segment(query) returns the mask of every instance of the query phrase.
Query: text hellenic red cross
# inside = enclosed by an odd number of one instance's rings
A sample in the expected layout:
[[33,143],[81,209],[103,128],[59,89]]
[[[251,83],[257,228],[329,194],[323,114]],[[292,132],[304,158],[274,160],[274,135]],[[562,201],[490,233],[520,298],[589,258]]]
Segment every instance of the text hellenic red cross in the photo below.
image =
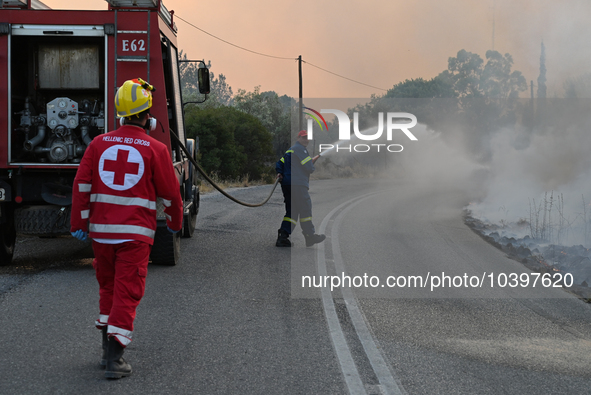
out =
[[125,185],[125,174],[133,174],[137,175],[139,172],[139,163],[132,163],[128,162],[129,151],[125,150],[118,150],[117,155],[116,161],[108,160],[104,160],[104,171],[111,171],[115,173],[114,177],[113,184],[118,185]]

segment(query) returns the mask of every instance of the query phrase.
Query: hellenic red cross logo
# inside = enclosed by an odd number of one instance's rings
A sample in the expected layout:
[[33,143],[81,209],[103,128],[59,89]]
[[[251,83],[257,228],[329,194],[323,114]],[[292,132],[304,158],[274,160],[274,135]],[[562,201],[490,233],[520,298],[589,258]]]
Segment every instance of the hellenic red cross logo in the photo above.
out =
[[106,149],[102,154],[99,163],[99,174],[101,179],[106,186],[114,190],[121,191],[127,190],[131,188],[139,182],[144,174],[145,166],[144,160],[141,154],[136,148],[126,145],[115,145]]
[[111,171],[115,173],[114,175],[113,184],[118,185],[125,185],[125,175],[130,174],[137,175],[139,171],[139,163],[134,163],[128,162],[129,151],[122,150],[118,150],[117,155],[116,161],[109,160],[105,160],[103,168],[106,171]]

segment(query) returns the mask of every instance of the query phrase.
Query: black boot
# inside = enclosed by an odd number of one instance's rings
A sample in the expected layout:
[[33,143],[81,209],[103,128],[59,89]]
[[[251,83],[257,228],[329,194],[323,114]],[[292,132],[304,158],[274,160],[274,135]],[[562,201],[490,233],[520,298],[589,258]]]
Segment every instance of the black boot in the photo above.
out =
[[276,242],[276,246],[279,247],[292,247],[292,244],[289,239],[289,233],[279,228],[278,233],[278,237]]
[[103,352],[102,357],[100,363],[101,368],[104,370],[107,364],[108,344],[107,326],[103,326],[101,329],[102,335],[102,346]]
[[306,243],[306,247],[310,247],[316,244],[320,243],[324,241],[326,237],[324,234],[316,234],[310,235],[303,233]]
[[123,358],[124,348],[113,336],[108,339],[108,345],[107,362],[105,374],[105,378],[118,379],[124,377],[130,376],[132,374],[132,370],[131,365],[126,362]]

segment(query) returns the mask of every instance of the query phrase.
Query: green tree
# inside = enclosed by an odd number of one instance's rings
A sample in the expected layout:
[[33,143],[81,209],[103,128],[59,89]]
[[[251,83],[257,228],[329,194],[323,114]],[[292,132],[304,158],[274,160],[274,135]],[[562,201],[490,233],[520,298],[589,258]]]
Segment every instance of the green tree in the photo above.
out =
[[458,94],[453,88],[453,80],[447,70],[439,75],[429,80],[421,78],[408,80],[408,79],[393,86],[385,95],[379,107],[381,112],[391,111],[392,107],[399,111],[410,112],[416,116],[423,123],[431,127],[441,126],[450,115],[457,113],[457,98]]
[[565,98],[591,98],[591,73],[587,73],[578,76],[569,78],[564,81],[563,85],[565,92]]
[[511,54],[501,55],[498,51],[490,50],[486,52],[486,64],[479,55],[461,49],[455,58],[451,57],[448,61],[448,70],[439,75],[444,80],[449,79],[458,98],[464,99],[478,98],[483,97],[493,99],[502,99],[517,98],[520,92],[527,90],[527,83],[520,71],[512,71],[513,61]]
[[205,108],[193,107],[186,110],[187,135],[192,138],[199,137],[200,151],[200,161],[205,170],[209,173],[217,173],[222,179],[231,179],[247,175],[257,180],[270,171],[270,163],[274,161],[272,150],[272,137],[257,118],[231,107],[225,106],[215,108]]
[[[498,51],[490,50],[486,52],[486,63],[476,54],[461,50],[455,58],[449,58],[447,74],[452,82],[458,98],[457,124],[452,126],[457,128],[460,132],[467,151],[471,153],[478,161],[487,162],[491,156],[489,141],[491,134],[503,127],[514,125],[517,119],[517,110],[519,93],[527,90],[527,83],[520,71],[512,71],[513,60],[510,54],[501,55]],[[454,134],[459,132],[448,128],[448,133]]]
[[430,80],[426,80],[422,78],[406,80],[393,86],[393,88],[387,91],[385,97],[390,98],[448,98],[455,97],[456,93],[450,83],[449,79],[445,74],[436,77]]
[[[205,101],[200,107],[218,107],[224,105],[231,105],[233,96],[233,91],[227,82],[224,74],[215,75],[211,70],[211,61],[208,61],[206,66],[200,63],[186,62],[179,62],[179,66],[181,79],[181,84],[184,102],[195,101]],[[207,100],[205,100],[205,95],[199,93],[198,86],[198,69],[201,67],[207,67],[210,71],[210,89],[211,93],[207,96]],[[188,60],[187,55],[181,50],[179,54],[179,60]]]
[[237,109],[253,116],[259,119],[264,127],[270,132],[273,137],[273,146],[276,156],[280,157],[290,146],[291,114],[291,107],[295,101],[285,95],[280,98],[275,92],[270,91],[261,93],[258,85],[251,93],[241,89],[240,88],[234,98],[233,105]]
[[512,71],[513,61],[512,56],[508,53],[503,56],[499,52],[489,50],[486,54],[487,62],[482,71],[479,88],[484,96],[493,99],[507,100],[508,99],[515,99],[519,97],[519,93],[527,90],[527,83],[524,76],[518,71]]
[[482,93],[479,87],[481,79],[483,59],[477,54],[472,53],[462,49],[457,54],[456,58],[450,57],[448,60],[448,73],[444,75],[449,77],[450,81],[457,96],[461,98],[468,98],[481,97]]
[[494,131],[516,122],[519,93],[527,89],[526,81],[521,72],[512,70],[513,60],[510,54],[501,55],[498,51],[486,51],[486,62],[478,55],[462,49],[456,55],[448,59],[448,68],[432,79],[428,80],[422,78],[406,80],[395,85],[383,96],[372,96],[369,103],[350,109],[349,114],[351,120],[354,112],[359,112],[360,128],[376,126],[377,113],[393,110],[412,113],[416,116],[419,122],[441,132],[444,138],[464,142],[466,150],[479,160],[486,161],[490,156],[488,140]]

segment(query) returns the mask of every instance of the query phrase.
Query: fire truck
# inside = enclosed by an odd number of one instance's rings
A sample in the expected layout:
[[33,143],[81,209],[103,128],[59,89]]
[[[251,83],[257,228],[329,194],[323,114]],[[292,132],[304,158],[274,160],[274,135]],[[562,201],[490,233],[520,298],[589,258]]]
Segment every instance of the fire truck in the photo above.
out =
[[[48,237],[69,235],[72,186],[79,162],[92,139],[119,126],[114,105],[115,93],[125,80],[143,78],[156,88],[151,113],[158,121],[158,126],[150,135],[166,145],[177,175],[185,208],[182,233],[172,234],[167,231],[162,202],[158,201],[158,224],[151,259],[155,264],[176,265],[180,258],[180,237],[192,237],[199,208],[199,191],[197,176],[180,144],[185,146],[194,159],[198,149],[196,141],[186,138],[178,57],[177,30],[173,20],[174,12],[167,10],[161,0],[108,0],[105,11],[53,10],[37,0],[0,0],[0,266],[11,263],[17,238],[22,235]],[[199,89],[206,94],[210,88],[207,68],[199,68]]]

